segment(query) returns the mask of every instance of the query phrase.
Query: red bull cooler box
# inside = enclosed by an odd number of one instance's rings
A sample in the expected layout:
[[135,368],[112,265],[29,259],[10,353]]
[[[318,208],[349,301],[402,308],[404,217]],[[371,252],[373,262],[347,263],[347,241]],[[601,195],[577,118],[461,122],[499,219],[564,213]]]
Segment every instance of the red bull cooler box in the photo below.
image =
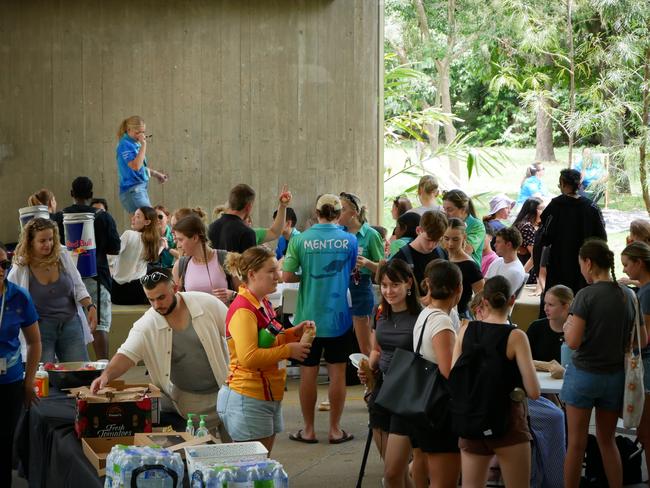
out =
[[96,246],[94,230],[94,221],[95,215],[91,213],[64,213],[63,220],[66,246],[82,278],[87,278],[97,276],[96,255]]

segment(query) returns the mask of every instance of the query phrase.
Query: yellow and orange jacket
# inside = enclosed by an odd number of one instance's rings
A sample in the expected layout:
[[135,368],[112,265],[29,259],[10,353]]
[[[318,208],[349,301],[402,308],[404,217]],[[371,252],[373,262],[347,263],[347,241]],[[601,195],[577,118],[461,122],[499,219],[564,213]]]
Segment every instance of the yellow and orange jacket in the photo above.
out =
[[[242,395],[266,401],[281,401],[283,397],[286,377],[286,369],[278,367],[278,363],[290,357],[290,351],[287,343],[299,340],[294,334],[292,329],[284,329],[275,319],[275,313],[269,301],[265,297],[261,302],[243,285],[239,290],[238,295],[230,306],[226,318],[226,334],[230,357],[229,374],[226,382],[230,389]],[[274,344],[268,348],[258,348],[258,331],[265,328],[272,321],[276,328],[282,330],[276,337]]]

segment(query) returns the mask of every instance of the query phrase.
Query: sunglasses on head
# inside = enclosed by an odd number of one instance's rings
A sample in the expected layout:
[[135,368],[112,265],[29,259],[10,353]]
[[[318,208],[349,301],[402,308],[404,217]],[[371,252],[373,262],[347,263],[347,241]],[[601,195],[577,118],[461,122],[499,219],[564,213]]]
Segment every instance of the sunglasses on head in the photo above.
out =
[[354,206],[357,213],[360,209],[360,202],[359,202],[357,197],[356,196],[349,193],[343,192],[341,192],[339,196],[347,200]]
[[159,271],[155,271],[151,273],[140,278],[140,283],[145,286],[155,285],[161,281],[165,281],[168,280],[168,276],[163,273]]
[[0,268],[6,271],[11,265],[11,261],[9,260],[3,260],[1,261],[0,262]]

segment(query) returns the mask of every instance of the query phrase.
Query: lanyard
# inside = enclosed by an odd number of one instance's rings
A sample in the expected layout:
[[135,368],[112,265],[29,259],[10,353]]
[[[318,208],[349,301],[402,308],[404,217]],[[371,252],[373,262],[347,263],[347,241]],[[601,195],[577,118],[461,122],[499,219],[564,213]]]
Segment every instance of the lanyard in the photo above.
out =
[[6,282],[5,284],[2,295],[2,304],[0,307],[0,329],[2,326],[3,318],[4,314],[6,299]]

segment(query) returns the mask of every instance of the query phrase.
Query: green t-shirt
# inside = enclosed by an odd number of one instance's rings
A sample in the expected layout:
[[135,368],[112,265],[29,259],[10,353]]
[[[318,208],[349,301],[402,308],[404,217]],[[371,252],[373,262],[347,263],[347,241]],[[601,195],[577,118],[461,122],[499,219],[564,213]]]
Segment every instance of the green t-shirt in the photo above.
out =
[[256,245],[260,245],[264,243],[267,233],[268,229],[264,228],[253,228],[256,238]]
[[[383,259],[385,259],[384,252],[384,245],[380,234],[366,222],[361,227],[356,234],[359,249],[363,252],[359,252],[359,254],[373,262],[378,262]],[[372,275],[374,273],[366,267],[360,270],[362,274]]]
[[400,249],[407,244],[413,241],[413,238],[409,237],[402,237],[391,242],[389,252],[389,258],[392,258],[399,250]]
[[469,214],[465,220],[467,241],[473,247],[472,257],[479,267],[481,266],[482,252],[484,246],[485,236],[486,235],[484,226],[481,220]]

